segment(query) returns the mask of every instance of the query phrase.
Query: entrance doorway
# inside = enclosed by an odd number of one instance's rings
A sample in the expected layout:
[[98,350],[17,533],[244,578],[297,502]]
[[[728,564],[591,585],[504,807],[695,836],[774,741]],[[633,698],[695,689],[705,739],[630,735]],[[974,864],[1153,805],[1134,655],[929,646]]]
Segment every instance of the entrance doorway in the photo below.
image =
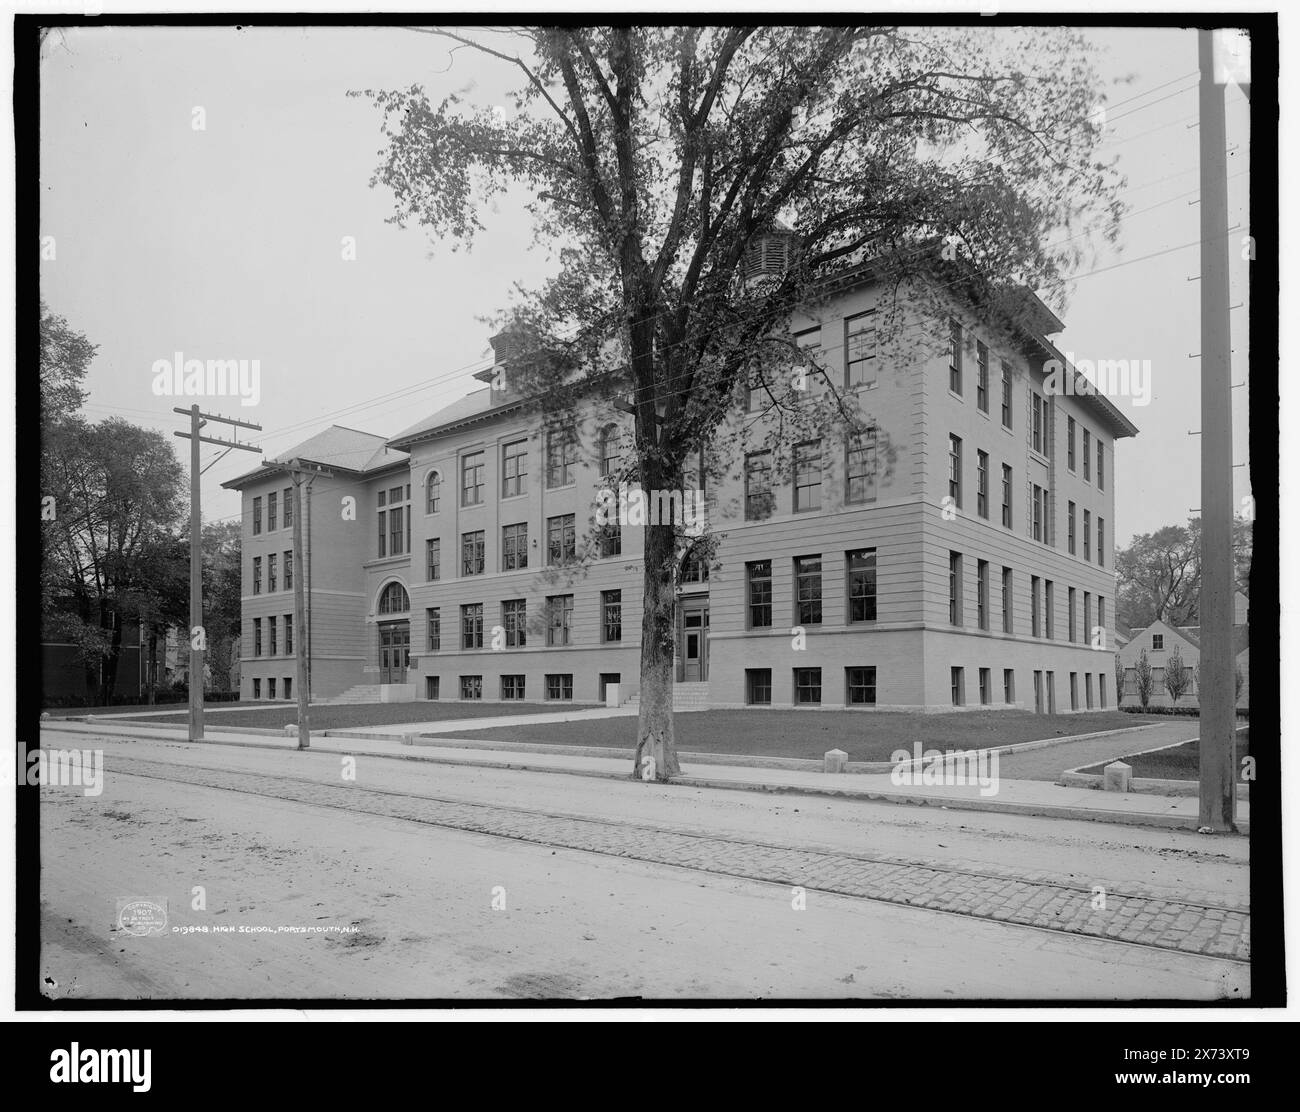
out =
[[379,629],[379,663],[381,684],[402,684],[406,682],[406,674],[409,667],[410,649],[410,629],[408,621],[380,624]]
[[680,604],[682,608],[682,640],[679,650],[683,665],[683,682],[702,682],[708,679],[708,644],[709,608],[707,600],[683,600]]

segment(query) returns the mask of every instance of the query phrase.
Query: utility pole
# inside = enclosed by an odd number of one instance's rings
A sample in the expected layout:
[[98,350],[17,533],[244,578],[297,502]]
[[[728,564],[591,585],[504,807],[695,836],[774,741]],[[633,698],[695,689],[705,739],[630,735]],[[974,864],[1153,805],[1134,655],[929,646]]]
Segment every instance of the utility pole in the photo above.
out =
[[1201,831],[1228,832],[1235,830],[1235,733],[1234,584],[1232,538],[1234,519],[1232,451],[1231,347],[1225,94],[1228,76],[1224,53],[1227,43],[1223,29],[1199,29],[1199,70],[1201,312],[1201,583],[1199,605],[1201,651],[1199,772],[1200,790],[1199,824]]
[[173,412],[190,417],[190,432],[175,431],[176,436],[191,440],[191,469],[190,480],[191,522],[189,650],[189,741],[196,742],[204,739],[203,712],[204,672],[206,649],[206,632],[203,627],[202,604],[202,535],[200,481],[201,474],[199,446],[201,442],[260,453],[260,448],[235,441],[201,435],[200,431],[209,420],[260,431],[261,426],[216,414],[203,413],[196,403],[188,409],[175,408]]
[[306,572],[303,542],[303,507],[302,487],[305,482],[309,483],[318,475],[333,475],[329,471],[316,465],[305,468],[301,460],[296,457],[283,465],[293,479],[293,531],[295,651],[297,679],[298,735],[298,750],[307,750],[310,746],[309,711],[309,662],[304,581]]

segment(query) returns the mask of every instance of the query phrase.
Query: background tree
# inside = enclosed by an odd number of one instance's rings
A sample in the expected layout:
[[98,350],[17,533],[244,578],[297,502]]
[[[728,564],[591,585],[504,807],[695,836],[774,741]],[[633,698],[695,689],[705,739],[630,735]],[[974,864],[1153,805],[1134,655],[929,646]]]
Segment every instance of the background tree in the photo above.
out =
[[1179,646],[1175,644],[1166,661],[1164,671],[1164,682],[1174,704],[1190,689],[1192,678],[1192,672],[1184,663]]
[[[365,94],[381,109],[385,144],[374,180],[395,194],[397,224],[415,221],[435,237],[470,243],[493,197],[515,184],[528,190],[536,238],[556,250],[559,273],[539,289],[522,292],[508,317],[519,353],[507,368],[513,388],[536,400],[550,428],[570,426],[593,402],[626,399],[632,413],[632,453],[621,476],[649,490],[679,489],[689,458],[707,442],[720,456],[722,435],[747,436],[733,421],[743,386],[762,391],[765,436],[786,446],[835,420],[850,430],[863,428],[861,408],[847,405],[814,356],[800,355],[789,331],[790,316],[875,257],[886,283],[914,298],[946,285],[979,302],[989,321],[1014,317],[1025,285],[1059,301],[1065,279],[1090,249],[1089,228],[1113,239],[1121,210],[1114,171],[1097,158],[1099,87],[1089,42],[1073,31],[1041,28],[739,27],[634,27],[530,28],[477,41],[461,30],[426,30],[456,59],[503,63],[519,80],[506,105],[470,105],[457,93],[434,105],[419,86]],[[675,590],[688,544],[678,527],[645,524],[637,771],[648,755],[660,780],[678,772],[673,725]],[[936,295],[922,312],[920,339],[946,343],[947,300]],[[822,376],[815,398],[790,373],[793,366]],[[771,236],[781,237],[770,258],[761,253]]]
[[1153,688],[1153,671],[1145,649],[1142,649],[1135,666],[1136,691],[1141,707],[1145,710],[1148,706]]
[[1117,652],[1114,657],[1114,667],[1116,698],[1116,703],[1117,707],[1121,706],[1125,691],[1126,669],[1120,656]]
[[[207,659],[212,685],[216,690],[228,691],[234,688],[232,668],[241,631],[241,524],[238,520],[206,524],[203,530],[204,625],[208,635],[208,652]],[[186,553],[186,567],[188,571],[188,547]],[[294,574],[300,574],[300,569],[294,568]],[[188,617],[181,624],[188,625]]]

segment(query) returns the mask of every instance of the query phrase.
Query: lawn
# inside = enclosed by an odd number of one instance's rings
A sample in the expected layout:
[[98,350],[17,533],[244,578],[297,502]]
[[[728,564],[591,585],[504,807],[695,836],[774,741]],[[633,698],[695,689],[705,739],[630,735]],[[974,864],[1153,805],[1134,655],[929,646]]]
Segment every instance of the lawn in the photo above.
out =
[[[915,742],[940,750],[971,749],[1150,724],[1152,717],[1115,712],[1097,712],[1054,717],[1011,711],[925,715],[899,712],[764,710],[722,710],[679,713],[674,718],[679,751],[819,759],[833,747],[845,751],[851,761],[888,761],[896,749],[910,750]],[[467,738],[626,748],[631,750],[636,744],[637,719],[629,717],[553,724],[487,728],[466,733]]]
[[[1131,765],[1133,778],[1146,778],[1193,781],[1199,780],[1199,740],[1192,740],[1181,745],[1144,754],[1137,754],[1120,758],[1125,763]],[[1249,732],[1247,728],[1237,733],[1235,765],[1240,775],[1240,759],[1249,755]],[[1086,773],[1103,774],[1104,763],[1079,770]]]
[[[506,702],[459,702],[415,701],[409,702],[311,706],[310,725],[315,730],[360,728],[383,725],[442,721],[551,712],[555,706]],[[297,709],[295,704],[272,705],[225,711],[204,716],[209,729],[236,726],[245,726],[274,728],[297,722]],[[138,721],[182,724],[188,722],[188,714],[166,713],[130,721]],[[590,709],[592,704],[566,704],[562,709]]]

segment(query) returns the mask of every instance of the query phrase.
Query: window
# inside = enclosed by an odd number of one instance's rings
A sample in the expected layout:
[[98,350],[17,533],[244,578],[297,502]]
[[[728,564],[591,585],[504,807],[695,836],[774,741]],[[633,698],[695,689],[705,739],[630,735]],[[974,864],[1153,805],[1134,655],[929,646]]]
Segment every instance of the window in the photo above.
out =
[[1085,509],[1083,512],[1083,553],[1085,561],[1091,560],[1091,518],[1090,511]]
[[394,582],[386,586],[380,596],[378,610],[379,614],[389,614],[406,613],[409,609],[409,599],[406,591],[400,583]]
[[467,604],[461,606],[461,648],[466,649],[478,649],[483,647],[483,604]]
[[820,555],[794,558],[794,568],[796,592],[795,619],[797,625],[820,624],[822,619],[822,602],[821,559]]
[[551,489],[572,484],[574,480],[574,468],[577,461],[577,437],[574,429],[566,427],[550,431],[547,435],[547,447],[546,452],[547,464],[546,487]]
[[1107,704],[1106,693],[1106,677],[1104,673],[1098,673],[1099,705],[1100,709],[1106,709]]
[[801,668],[794,670],[795,705],[821,705],[821,668]]
[[254,699],[261,699],[261,680],[258,678],[254,678],[252,682],[253,696]]
[[1031,445],[1033,450],[1040,455],[1046,455],[1048,450],[1048,409],[1046,399],[1031,390],[1030,394],[1031,414]]
[[462,475],[462,491],[461,506],[481,505],[484,499],[485,452],[480,450],[463,456],[461,461]]
[[874,501],[876,497],[877,431],[874,426],[862,432],[850,434],[846,441],[846,502],[850,504],[860,504]]
[[1153,651],[1163,651],[1164,647],[1164,638],[1163,634],[1152,634],[1152,647]]
[[1067,507],[1067,550],[1070,555],[1076,554],[1076,505],[1073,501],[1069,501]]
[[1008,430],[1012,429],[1012,392],[1011,369],[1007,361],[1001,361],[1001,424]]
[[1048,537],[1048,512],[1047,489],[1031,483],[1032,528],[1031,532],[1034,540],[1047,542]]
[[962,557],[960,553],[950,550],[949,567],[949,620],[952,625],[962,625],[962,598],[961,594],[962,582]]
[[284,488],[283,495],[283,524],[285,528],[290,528],[293,523],[293,509],[292,488]]
[[253,574],[252,575],[252,592],[255,596],[261,593],[262,585],[261,579],[262,557],[254,557],[252,563]]
[[794,344],[799,350],[801,354],[795,365],[803,369],[807,375],[818,374],[825,378],[824,369],[818,366],[821,350],[820,340],[821,336],[821,329],[819,325],[799,332],[793,335]]
[[570,644],[573,608],[573,594],[547,597],[548,620],[547,645],[552,646],[561,646]]
[[987,668],[980,668],[978,671],[979,693],[980,705],[988,705],[991,703],[991,669]]
[[262,655],[262,618],[254,618],[253,623],[253,655],[257,657]]
[[267,532],[277,530],[277,518],[278,492],[272,491],[267,496]]
[[989,630],[989,562],[980,559],[977,563],[977,619],[978,627],[983,630]]
[[1105,566],[1105,524],[1104,519],[1099,516],[1097,519],[1097,561],[1100,566]]
[[573,700],[573,674],[546,674],[545,679],[547,700]]
[[806,512],[820,509],[820,494],[822,478],[821,440],[815,440],[796,445],[794,449],[794,512]]
[[747,413],[761,410],[765,398],[769,398],[770,386],[766,381],[760,367],[755,363],[748,369],[745,388],[745,409]]
[[772,674],[771,669],[745,669],[746,703],[750,705],[770,705],[772,700]]
[[1039,637],[1041,630],[1040,622],[1039,587],[1040,579],[1036,576],[1031,576],[1030,582],[1031,590],[1031,633],[1033,637]]
[[436,581],[440,579],[440,566],[441,562],[440,551],[440,539],[436,538],[426,539],[426,581]]
[[293,554],[291,550],[287,550],[283,553],[284,585],[284,590],[290,590],[293,588]]
[[846,552],[847,578],[847,593],[849,605],[849,622],[875,621],[877,616],[876,593],[876,551],[874,548]]
[[948,440],[949,475],[948,480],[948,494],[957,508],[961,508],[962,444],[961,438],[950,434]]
[[1071,710],[1078,710],[1078,676],[1077,672],[1069,672],[1069,683],[1070,705]]
[[438,700],[440,696],[440,677],[436,676],[427,676],[425,683],[426,691],[425,696],[427,700]]
[[286,676],[283,680],[283,697],[287,700],[292,698],[292,679]]
[[440,633],[440,608],[426,608],[426,636],[427,650],[431,652],[440,651],[441,638]]
[[518,440],[504,445],[502,449],[502,498],[521,496],[527,492],[527,440]]
[[1090,434],[1086,428],[1082,432],[1083,477],[1085,481],[1090,480],[1091,476]]
[[1073,416],[1067,416],[1067,468],[1073,472],[1076,468],[1075,450],[1076,432],[1076,423]]
[[259,535],[262,531],[262,497],[253,497],[252,524],[252,531],[253,535]]
[[953,706],[961,706],[965,704],[964,678],[964,668],[957,666],[950,668],[951,676],[951,700]]
[[1105,465],[1104,461],[1105,457],[1103,441],[1099,437],[1096,442],[1096,474],[1097,486],[1099,490],[1105,490]]
[[954,320],[950,322],[950,331],[948,347],[949,381],[949,389],[958,395],[962,394],[962,329],[960,324]]
[[461,675],[460,680],[460,699],[465,700],[482,700],[482,675]]
[[1090,636],[1092,621],[1091,593],[1085,591],[1083,597],[1083,619],[1085,638],[1086,639]]
[[981,342],[977,342],[976,346],[977,356],[977,407],[979,411],[987,414],[989,410],[988,389],[989,354],[987,346]]
[[1067,592],[1068,610],[1068,639],[1071,643],[1075,642],[1077,638],[1076,631],[1076,605],[1077,593],[1076,588],[1070,587]]
[[1053,614],[1054,610],[1054,583],[1050,580],[1045,580],[1044,585],[1044,630],[1046,639],[1054,639],[1054,634]]
[[1012,468],[1006,464],[1002,464],[1002,501],[1001,512],[1002,526],[1012,528]]
[[501,700],[506,701],[524,700],[525,696],[525,676],[517,674],[501,676]]
[[277,639],[278,627],[278,623],[276,617],[272,616],[267,619],[268,641],[268,655],[273,656],[278,655]]
[[553,567],[568,564],[576,560],[576,547],[575,514],[568,514],[549,518],[547,523],[548,537],[548,564]]
[[1089,710],[1093,709],[1093,685],[1092,681],[1093,677],[1091,673],[1085,673],[1086,708]]
[[846,388],[874,385],[877,379],[878,336],[874,311],[849,317],[845,319]]
[[376,497],[377,507],[381,507],[377,513],[377,524],[378,528],[377,541],[377,556],[381,558],[387,556],[387,512],[386,508],[387,500],[387,491],[378,491]]
[[286,655],[292,655],[294,651],[293,644],[293,614],[285,614],[283,622],[285,637],[285,651]]
[[977,514],[984,519],[988,519],[988,468],[989,458],[987,452],[977,450]]
[[1103,628],[1106,626],[1105,603],[1105,597],[1099,595],[1097,599],[1097,612],[1098,626]]
[[277,575],[278,558],[276,553],[272,553],[267,556],[267,589],[269,593],[274,593],[277,589],[278,580]]
[[621,642],[622,638],[621,617],[621,590],[602,591],[602,618],[603,640],[607,642]]
[[1010,704],[1015,702],[1014,683],[1014,669],[1003,669],[1004,703]]
[[527,624],[526,605],[526,600],[522,599],[502,601],[502,618],[506,647],[524,647],[526,643],[526,628]]
[[485,530],[478,530],[462,534],[462,561],[461,576],[467,576],[485,574]]
[[748,602],[749,628],[767,628],[772,626],[772,581],[771,560],[746,563],[748,590]]
[[268,698],[272,700],[276,699],[276,678],[272,677],[267,679],[268,689]]
[[745,520],[764,520],[773,512],[774,502],[771,481],[771,452],[766,450],[747,454],[745,458]]
[[399,555],[405,552],[404,541],[405,534],[404,521],[404,506],[390,506],[389,512],[389,554],[393,556]]
[[621,434],[617,425],[610,423],[601,430],[599,441],[600,473],[602,477],[618,476],[622,463],[622,453]]
[[600,558],[607,558],[620,555],[622,551],[621,544],[621,523],[616,520],[606,524],[599,532]]
[[876,668],[872,666],[846,668],[846,701],[848,705],[874,705],[876,701]]
[[707,559],[694,554],[694,547],[683,555],[680,571],[680,583],[690,583],[707,582],[709,578],[709,565]]
[[527,551],[528,535],[527,522],[503,526],[502,534],[502,568],[506,571],[527,569],[528,564]]
[[1002,570],[1002,631],[1009,634],[1013,632],[1013,596],[1012,569],[1004,566]]
[[439,472],[435,470],[430,472],[426,480],[425,488],[426,498],[426,514],[438,513],[440,508],[441,486],[441,477]]

